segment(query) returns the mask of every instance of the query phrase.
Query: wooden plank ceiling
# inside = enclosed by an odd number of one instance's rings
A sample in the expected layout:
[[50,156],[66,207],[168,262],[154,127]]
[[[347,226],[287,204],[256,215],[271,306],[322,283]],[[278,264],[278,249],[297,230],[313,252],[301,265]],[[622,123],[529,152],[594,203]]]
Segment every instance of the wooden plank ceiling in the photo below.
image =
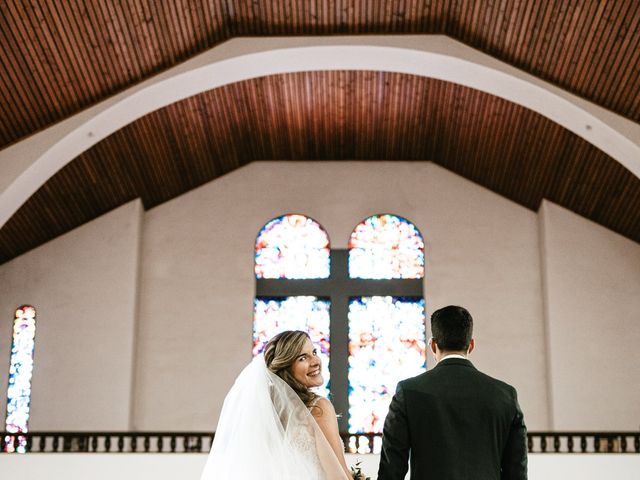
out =
[[[611,158],[561,127],[526,109],[475,90],[427,78],[380,72],[344,72],[287,74],[241,82],[201,94],[147,115],[94,146],[48,181],[0,230],[0,262],[5,262],[138,196],[148,209],[254,160],[431,160],[535,211],[545,197],[640,243],[640,181]],[[0,10],[0,149],[22,139],[225,40],[237,36],[432,33],[443,33],[633,120],[640,122],[640,1],[620,1],[514,0],[492,1],[392,1],[227,0],[158,2],[153,0],[119,1],[9,1]]]

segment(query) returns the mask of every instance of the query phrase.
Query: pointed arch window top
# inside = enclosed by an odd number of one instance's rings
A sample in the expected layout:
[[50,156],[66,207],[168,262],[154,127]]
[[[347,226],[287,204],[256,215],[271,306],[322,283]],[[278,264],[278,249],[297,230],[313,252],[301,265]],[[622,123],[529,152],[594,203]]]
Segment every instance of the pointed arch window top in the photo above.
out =
[[257,236],[255,248],[255,272],[256,278],[262,278],[275,279],[279,278],[296,279],[328,278],[330,273],[330,244],[328,235],[319,223],[312,219],[303,215],[295,214],[288,214],[276,218],[270,221],[265,225]]
[[404,218],[390,214],[382,214],[369,217],[356,226],[350,237],[349,246],[349,276],[353,278],[374,279],[394,279],[398,278],[415,279],[424,278],[424,242],[421,234],[414,224]]

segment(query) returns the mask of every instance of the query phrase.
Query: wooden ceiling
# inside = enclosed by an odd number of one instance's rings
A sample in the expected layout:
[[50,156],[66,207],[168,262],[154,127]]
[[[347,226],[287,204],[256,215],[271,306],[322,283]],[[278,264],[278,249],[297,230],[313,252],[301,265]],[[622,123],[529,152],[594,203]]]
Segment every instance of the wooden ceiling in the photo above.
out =
[[[535,211],[545,197],[640,243],[640,180],[599,150],[538,114],[490,95],[442,81],[400,74],[346,71],[285,74],[242,82],[200,94],[152,113],[108,137],[68,165],[44,185],[0,230],[0,262],[4,262],[139,196],[148,209],[254,160],[431,160]],[[640,1],[612,1],[523,0],[483,1],[407,0],[403,1],[255,0],[166,1],[8,1],[0,8],[0,149],[5,147],[230,38],[238,36],[434,33],[447,35],[640,123]]]

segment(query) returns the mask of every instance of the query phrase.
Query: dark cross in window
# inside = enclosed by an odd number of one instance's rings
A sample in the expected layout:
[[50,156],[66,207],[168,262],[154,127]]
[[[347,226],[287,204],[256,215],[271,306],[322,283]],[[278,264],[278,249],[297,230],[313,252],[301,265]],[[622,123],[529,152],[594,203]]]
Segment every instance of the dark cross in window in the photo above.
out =
[[331,266],[330,277],[325,279],[256,279],[256,298],[268,297],[311,296],[330,300],[330,367],[332,402],[339,416],[338,420],[340,432],[348,432],[348,320],[349,300],[354,297],[377,296],[410,297],[416,299],[423,298],[423,279],[393,279],[377,280],[350,278],[348,272],[348,250],[331,250],[330,257]]

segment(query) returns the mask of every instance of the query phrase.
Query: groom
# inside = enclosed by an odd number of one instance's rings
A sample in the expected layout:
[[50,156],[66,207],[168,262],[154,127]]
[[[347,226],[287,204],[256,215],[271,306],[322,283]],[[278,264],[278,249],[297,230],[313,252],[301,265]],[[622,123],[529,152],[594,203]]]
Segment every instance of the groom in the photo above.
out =
[[429,345],[438,363],[432,370],[399,383],[385,422],[378,480],[401,480],[405,478],[408,461],[411,467],[411,480],[433,479],[448,480],[527,480],[527,452],[526,429],[514,388],[478,371],[466,357],[475,347],[472,335],[473,322],[468,310],[457,306],[449,306],[434,312],[431,318],[432,338]]

